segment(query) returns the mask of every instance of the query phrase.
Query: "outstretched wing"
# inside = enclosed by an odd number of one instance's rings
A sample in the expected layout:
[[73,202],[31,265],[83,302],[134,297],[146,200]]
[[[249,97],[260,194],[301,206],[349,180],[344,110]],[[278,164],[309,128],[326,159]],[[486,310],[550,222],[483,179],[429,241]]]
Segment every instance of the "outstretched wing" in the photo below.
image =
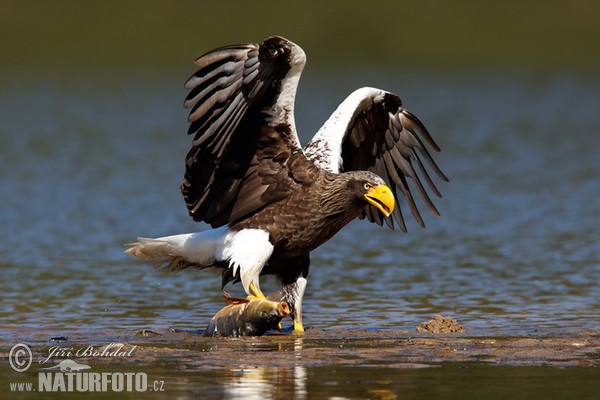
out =
[[[200,68],[184,85],[190,91],[184,103],[185,108],[191,108],[188,120],[190,124],[188,134],[195,134],[192,146],[186,158],[186,169],[181,189],[190,214],[196,221],[204,221],[216,227],[238,220],[271,202],[286,197],[289,188],[286,182],[289,154],[300,147],[293,122],[293,105],[298,79],[305,62],[304,52],[296,45],[280,37],[270,37],[261,44],[246,44],[223,47],[209,52],[197,59],[196,63]],[[281,176],[283,180],[272,179]]]
[[[423,161],[443,180],[448,180],[430,155],[428,147],[436,151],[441,150],[420,120],[404,108],[399,97],[389,92],[372,88],[363,88],[354,92],[343,102],[306,147],[305,154],[318,165],[333,172],[340,172],[354,170],[369,170],[381,176],[393,190],[397,200],[397,190],[402,192],[415,219],[421,226],[425,226],[409,185],[408,181],[412,180],[423,201],[434,214],[439,215],[423,183],[437,196],[441,197],[426,168]],[[381,212],[372,206],[368,206],[362,216],[381,225],[384,219],[389,227],[393,228],[392,216],[385,218]],[[396,207],[393,215],[402,230],[407,230],[400,206]]]

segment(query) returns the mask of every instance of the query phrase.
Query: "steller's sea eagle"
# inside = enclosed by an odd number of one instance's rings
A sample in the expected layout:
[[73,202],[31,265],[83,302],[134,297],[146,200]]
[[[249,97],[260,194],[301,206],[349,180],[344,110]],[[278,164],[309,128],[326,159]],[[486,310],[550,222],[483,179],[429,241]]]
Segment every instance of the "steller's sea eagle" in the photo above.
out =
[[282,299],[289,304],[295,331],[302,331],[302,301],[309,271],[310,252],[331,238],[344,226],[357,217],[382,225],[384,221],[393,230],[395,220],[403,231],[407,229],[400,208],[394,206],[397,190],[403,194],[416,222],[424,226],[407,181],[412,181],[424,202],[433,213],[439,215],[422,182],[437,196],[442,197],[425,169],[424,161],[442,180],[448,180],[429,154],[428,147],[436,151],[440,149],[419,119],[403,107],[399,97],[386,91],[368,87],[358,89],[347,97],[304,149],[299,143],[294,120],[294,103],[298,82],[306,60],[304,51],[297,45],[281,37],[268,37],[262,44],[246,44],[221,47],[205,54],[196,60],[199,70],[188,79],[184,87],[190,91],[184,102],[185,108],[190,108],[188,133],[195,136],[186,159],[186,168],[181,188],[189,213],[194,220],[209,223],[213,229],[201,232],[168,236],[154,239],[140,238],[126,252],[159,266],[166,266],[172,270],[214,267],[222,269],[222,285],[239,279],[249,297],[264,298],[259,283],[260,274],[275,274],[282,283]]

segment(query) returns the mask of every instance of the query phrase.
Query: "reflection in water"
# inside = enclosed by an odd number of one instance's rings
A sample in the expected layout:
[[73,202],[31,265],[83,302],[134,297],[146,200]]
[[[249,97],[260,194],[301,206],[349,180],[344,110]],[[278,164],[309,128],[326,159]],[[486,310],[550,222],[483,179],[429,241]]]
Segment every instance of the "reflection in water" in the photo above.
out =
[[[292,365],[288,364],[278,365],[276,357],[273,361],[275,365],[271,366],[255,366],[248,364],[241,364],[238,366],[224,369],[223,389],[227,398],[254,399],[307,399],[307,371],[305,367],[301,365]],[[303,339],[299,337],[294,340],[294,356],[299,362],[302,357]],[[272,352],[275,357],[277,352]]]
[[307,372],[305,367],[300,365],[292,366],[260,366],[242,365],[236,368],[228,369],[224,369],[224,381],[223,386],[225,397],[235,399],[307,399]]

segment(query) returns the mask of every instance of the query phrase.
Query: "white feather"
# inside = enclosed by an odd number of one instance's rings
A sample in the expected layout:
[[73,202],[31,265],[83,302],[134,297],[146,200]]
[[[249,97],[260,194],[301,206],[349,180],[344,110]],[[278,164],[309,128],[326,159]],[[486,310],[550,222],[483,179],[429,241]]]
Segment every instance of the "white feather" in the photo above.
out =
[[192,264],[205,265],[209,265],[215,261],[215,256],[217,244],[222,241],[227,228],[220,228],[201,232],[182,234],[156,238],[138,238],[138,242],[131,245],[126,253],[150,262],[155,266],[158,267],[164,264],[170,264],[182,260]]
[[245,229],[235,232],[228,232],[225,236],[223,243],[217,246],[217,255],[223,260],[228,260],[234,276],[236,275],[239,268],[239,275],[246,293],[250,293],[249,284],[253,283],[256,288],[260,290],[259,277],[262,269],[272,254],[274,246],[269,242],[269,235],[266,231],[258,229]]
[[359,113],[368,108],[380,97],[386,93],[379,89],[368,87],[364,87],[354,91],[343,101],[315,135],[306,147],[305,152],[308,158],[312,160],[316,165],[324,169],[335,173],[339,172],[343,161],[341,155],[343,139],[348,130],[350,125]]
[[140,258],[151,263],[157,267],[167,264],[174,270],[183,269],[190,265],[199,266],[209,266],[216,261],[227,261],[235,276],[238,272],[245,290],[248,294],[251,282],[260,290],[259,279],[260,273],[274,250],[269,240],[269,234],[265,231],[257,229],[246,229],[239,231],[230,231],[226,226],[216,229],[200,232],[175,235],[156,238],[138,238],[138,243],[132,244],[126,253]]
[[302,303],[307,284],[307,279],[303,277],[299,277],[293,286],[293,289],[295,292],[293,296],[295,301],[294,300],[294,305],[296,313],[296,323],[302,324]]

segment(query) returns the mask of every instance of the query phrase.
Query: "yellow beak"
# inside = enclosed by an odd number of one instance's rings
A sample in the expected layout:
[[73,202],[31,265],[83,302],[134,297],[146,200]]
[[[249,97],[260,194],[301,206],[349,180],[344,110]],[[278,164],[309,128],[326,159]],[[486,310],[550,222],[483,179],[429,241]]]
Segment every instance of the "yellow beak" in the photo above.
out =
[[377,208],[387,217],[391,215],[394,209],[395,204],[395,200],[391,190],[388,186],[384,185],[377,186],[371,187],[368,191],[364,196],[368,202]]

